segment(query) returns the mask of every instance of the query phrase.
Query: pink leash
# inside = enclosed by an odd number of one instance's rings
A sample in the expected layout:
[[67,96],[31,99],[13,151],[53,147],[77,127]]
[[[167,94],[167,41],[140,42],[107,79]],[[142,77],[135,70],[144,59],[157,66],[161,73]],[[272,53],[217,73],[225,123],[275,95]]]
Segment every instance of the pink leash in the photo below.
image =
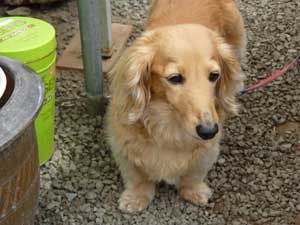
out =
[[245,94],[252,91],[260,88],[266,85],[279,77],[283,75],[291,68],[296,64],[299,64],[300,67],[300,52],[295,59],[288,65],[286,66],[281,70],[270,76],[256,84],[252,85],[249,87],[239,92],[242,94]]

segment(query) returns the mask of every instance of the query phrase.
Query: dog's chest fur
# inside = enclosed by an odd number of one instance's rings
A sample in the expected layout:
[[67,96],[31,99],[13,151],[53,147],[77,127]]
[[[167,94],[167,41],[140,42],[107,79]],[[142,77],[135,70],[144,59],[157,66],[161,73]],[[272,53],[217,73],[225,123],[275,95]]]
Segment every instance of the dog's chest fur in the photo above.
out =
[[183,148],[181,151],[177,150],[167,149],[161,149],[157,146],[149,146],[149,151],[145,151],[138,157],[134,157],[134,161],[136,165],[140,168],[144,170],[151,179],[160,181],[161,180],[167,180],[174,179],[181,176],[186,173],[189,169],[191,167],[199,161],[199,154],[200,152],[198,148],[192,151],[185,151]]
[[[204,145],[199,145],[199,143],[190,139],[190,143],[184,142],[180,144],[170,141],[162,143],[156,143],[154,136],[150,140],[145,138],[141,132],[135,132],[135,130],[127,130],[126,134],[122,134],[122,139],[115,136],[116,133],[110,135],[111,139],[111,143],[114,143],[113,149],[115,157],[120,164],[124,163],[124,159],[144,173],[152,180],[157,181],[166,181],[173,184],[176,180],[196,167],[200,170],[209,167],[216,161],[219,151],[218,140],[214,144]],[[161,138],[162,138],[162,135],[157,135]]]
[[177,179],[186,174],[192,169],[196,167],[200,169],[210,167],[215,161],[217,157],[219,152],[218,147],[209,149],[202,147],[198,147],[194,149],[189,149],[189,146],[184,147],[181,149],[161,149],[156,146],[150,146],[149,152],[143,152],[140,157],[134,157],[135,164],[145,172],[152,180],[161,181],[165,181],[169,183],[176,183]]

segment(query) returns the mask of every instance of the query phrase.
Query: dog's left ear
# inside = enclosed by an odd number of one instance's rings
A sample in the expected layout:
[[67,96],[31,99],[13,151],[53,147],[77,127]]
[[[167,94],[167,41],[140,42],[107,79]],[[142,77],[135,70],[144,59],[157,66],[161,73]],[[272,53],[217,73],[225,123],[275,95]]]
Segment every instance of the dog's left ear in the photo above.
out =
[[217,50],[218,54],[217,59],[221,67],[221,77],[217,84],[217,100],[219,108],[224,112],[234,114],[236,115],[238,112],[238,105],[236,100],[236,96],[243,87],[243,79],[240,62],[236,53],[230,45],[226,44],[222,38],[217,38]]
[[124,54],[119,61],[115,69],[112,74],[113,78],[112,85],[112,90],[114,90],[113,96],[116,98],[119,106],[120,120],[128,124],[133,123],[137,121],[141,118],[146,107],[150,100],[151,95],[150,91],[151,71],[152,62],[154,57],[154,48],[151,43],[152,43],[152,39],[150,34],[146,33],[135,42],[131,47],[126,50]]

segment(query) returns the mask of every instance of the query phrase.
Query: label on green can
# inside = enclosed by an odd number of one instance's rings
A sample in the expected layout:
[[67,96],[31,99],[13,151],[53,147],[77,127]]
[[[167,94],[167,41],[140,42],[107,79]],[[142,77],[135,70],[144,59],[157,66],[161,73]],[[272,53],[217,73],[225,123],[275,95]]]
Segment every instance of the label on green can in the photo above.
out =
[[18,36],[19,35],[20,35],[35,27],[36,25],[31,23],[27,23],[24,21],[16,21],[12,19],[8,20],[7,20],[0,23],[0,43],[8,40]]

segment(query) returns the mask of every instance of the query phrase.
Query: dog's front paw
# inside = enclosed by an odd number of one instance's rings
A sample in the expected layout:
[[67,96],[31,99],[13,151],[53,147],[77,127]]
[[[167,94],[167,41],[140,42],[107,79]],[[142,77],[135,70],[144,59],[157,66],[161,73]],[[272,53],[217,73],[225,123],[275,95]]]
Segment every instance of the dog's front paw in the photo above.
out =
[[119,202],[119,209],[124,212],[129,213],[136,213],[140,212],[146,208],[148,206],[152,199],[149,195],[140,193],[134,193],[133,191],[129,190],[125,190],[122,194],[120,199]]
[[180,191],[181,196],[186,200],[193,203],[193,204],[200,205],[205,205],[207,204],[210,197],[212,196],[212,192],[210,188],[208,187],[206,183],[202,182],[200,183],[192,186],[182,187]]

